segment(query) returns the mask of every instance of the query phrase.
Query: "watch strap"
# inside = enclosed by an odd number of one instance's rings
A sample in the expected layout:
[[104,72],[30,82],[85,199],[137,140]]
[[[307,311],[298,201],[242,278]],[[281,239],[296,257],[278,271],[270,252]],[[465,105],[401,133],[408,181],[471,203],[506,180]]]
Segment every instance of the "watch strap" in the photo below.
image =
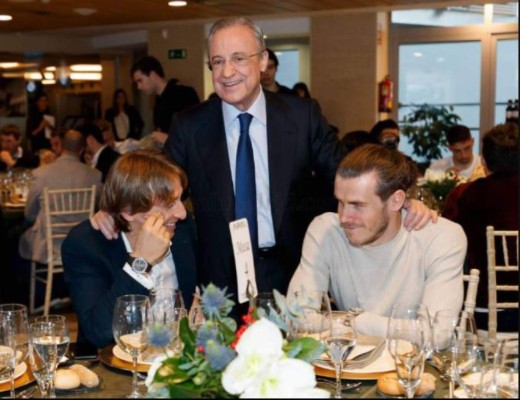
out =
[[154,265],[150,264],[147,260],[142,257],[134,257],[129,254],[128,257],[127,262],[132,268],[133,263],[137,258],[141,258],[147,263],[147,267],[145,271],[143,272],[148,273],[149,273],[153,266]]

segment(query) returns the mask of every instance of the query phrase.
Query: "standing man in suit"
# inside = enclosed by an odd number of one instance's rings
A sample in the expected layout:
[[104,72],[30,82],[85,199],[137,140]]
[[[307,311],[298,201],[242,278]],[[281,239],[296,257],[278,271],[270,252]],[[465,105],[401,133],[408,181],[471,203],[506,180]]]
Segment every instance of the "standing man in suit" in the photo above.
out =
[[113,217],[122,233],[116,241],[107,240],[100,232],[94,230],[88,220],[78,225],[70,231],[62,246],[62,256],[65,278],[69,288],[74,308],[78,316],[81,335],[99,349],[113,342],[112,323],[113,309],[117,297],[127,294],[148,294],[155,289],[180,289],[188,308],[195,288],[196,276],[194,242],[195,232],[192,220],[186,222],[190,228],[176,234],[176,223],[186,218],[186,211],[180,199],[187,180],[184,172],[163,154],[144,150],[137,150],[125,154],[117,160],[107,178],[102,196],[101,207]]
[[[249,134],[254,161],[254,176],[248,180],[255,183],[255,201],[250,202],[255,217],[249,224],[255,255],[255,272],[258,291],[263,292],[275,289],[285,292],[299,261],[305,231],[312,218],[321,212],[323,199],[314,197],[309,191],[313,173],[323,176],[330,185],[331,195],[336,168],[346,152],[315,103],[297,96],[280,96],[261,89],[260,76],[267,66],[268,58],[262,31],[247,18],[236,17],[219,20],[212,26],[208,40],[208,57],[215,91],[218,96],[173,117],[172,123],[164,149],[188,174],[196,221],[199,251],[199,280],[203,285],[212,282],[221,287],[226,287],[235,297],[237,293],[237,278],[229,227],[229,223],[237,218],[236,190],[237,174],[244,171],[237,166],[242,114],[248,113],[250,121]],[[416,211],[417,201],[405,224],[408,228],[422,226],[430,219],[430,213]],[[104,216],[98,214],[92,221],[93,225],[102,230],[107,237],[115,237],[113,226]]]
[[102,172],[102,182],[105,182],[108,172],[120,155],[119,153],[105,143],[104,140],[102,130],[98,126],[93,123],[87,123],[80,129],[85,138],[86,142],[87,152],[89,156],[91,166]]
[[137,89],[149,95],[155,95],[155,102],[153,112],[154,131],[152,133],[154,140],[162,145],[166,140],[172,117],[176,113],[200,102],[199,98],[195,90],[191,87],[178,84],[178,80],[174,79],[166,80],[162,65],[154,56],[146,56],[135,62],[131,69],[131,77],[137,85]]

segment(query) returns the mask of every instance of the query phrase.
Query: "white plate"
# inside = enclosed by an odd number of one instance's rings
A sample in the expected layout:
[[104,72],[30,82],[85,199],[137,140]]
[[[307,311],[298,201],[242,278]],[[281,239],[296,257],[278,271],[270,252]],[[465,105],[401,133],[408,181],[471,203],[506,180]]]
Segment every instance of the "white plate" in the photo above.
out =
[[[118,358],[126,362],[132,363],[132,357],[118,346],[119,345],[115,345],[112,350],[113,355]],[[138,364],[140,364],[151,365],[153,361],[143,359],[143,355],[138,356]]]
[[[16,379],[21,376],[26,372],[27,368],[27,366],[25,362],[24,362],[20,364],[19,364],[15,367],[14,376],[15,380]],[[2,384],[8,382],[9,382],[9,377],[2,377],[0,380],[0,384]]]
[[[392,357],[386,348],[385,348],[380,356],[375,361],[363,368],[357,369],[343,369],[343,372],[350,374],[369,374],[374,373],[387,372],[395,370],[395,363]],[[347,360],[353,358],[374,348],[376,346],[370,345],[357,345],[350,354]],[[313,363],[324,369],[334,370],[333,364],[327,361],[322,360],[318,360]]]

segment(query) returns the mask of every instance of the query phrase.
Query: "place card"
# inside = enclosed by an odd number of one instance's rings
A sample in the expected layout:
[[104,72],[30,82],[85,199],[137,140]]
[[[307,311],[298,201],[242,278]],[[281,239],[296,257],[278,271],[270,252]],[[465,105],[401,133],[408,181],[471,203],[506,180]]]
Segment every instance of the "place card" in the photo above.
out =
[[251,295],[256,296],[257,292],[255,273],[254,259],[249,231],[248,223],[246,217],[229,223],[234,254],[237,278],[238,294],[238,299],[239,303],[244,303],[249,300],[248,293],[248,289]]

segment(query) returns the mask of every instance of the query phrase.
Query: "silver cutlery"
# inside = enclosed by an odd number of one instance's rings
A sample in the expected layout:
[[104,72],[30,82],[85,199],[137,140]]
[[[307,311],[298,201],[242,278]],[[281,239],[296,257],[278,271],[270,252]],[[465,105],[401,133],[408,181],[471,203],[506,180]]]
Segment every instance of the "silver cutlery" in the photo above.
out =
[[386,345],[386,341],[382,340],[370,351],[362,354],[356,357],[355,358],[344,363],[344,367],[343,368],[347,370],[352,369],[360,369],[366,367],[380,357]]
[[[341,389],[342,391],[346,391],[351,390],[357,388],[362,385],[362,381],[357,381],[359,382],[354,382],[342,384]],[[321,385],[329,387],[333,389],[334,389],[336,385],[335,382],[328,379],[324,378],[317,377],[317,382]]]

